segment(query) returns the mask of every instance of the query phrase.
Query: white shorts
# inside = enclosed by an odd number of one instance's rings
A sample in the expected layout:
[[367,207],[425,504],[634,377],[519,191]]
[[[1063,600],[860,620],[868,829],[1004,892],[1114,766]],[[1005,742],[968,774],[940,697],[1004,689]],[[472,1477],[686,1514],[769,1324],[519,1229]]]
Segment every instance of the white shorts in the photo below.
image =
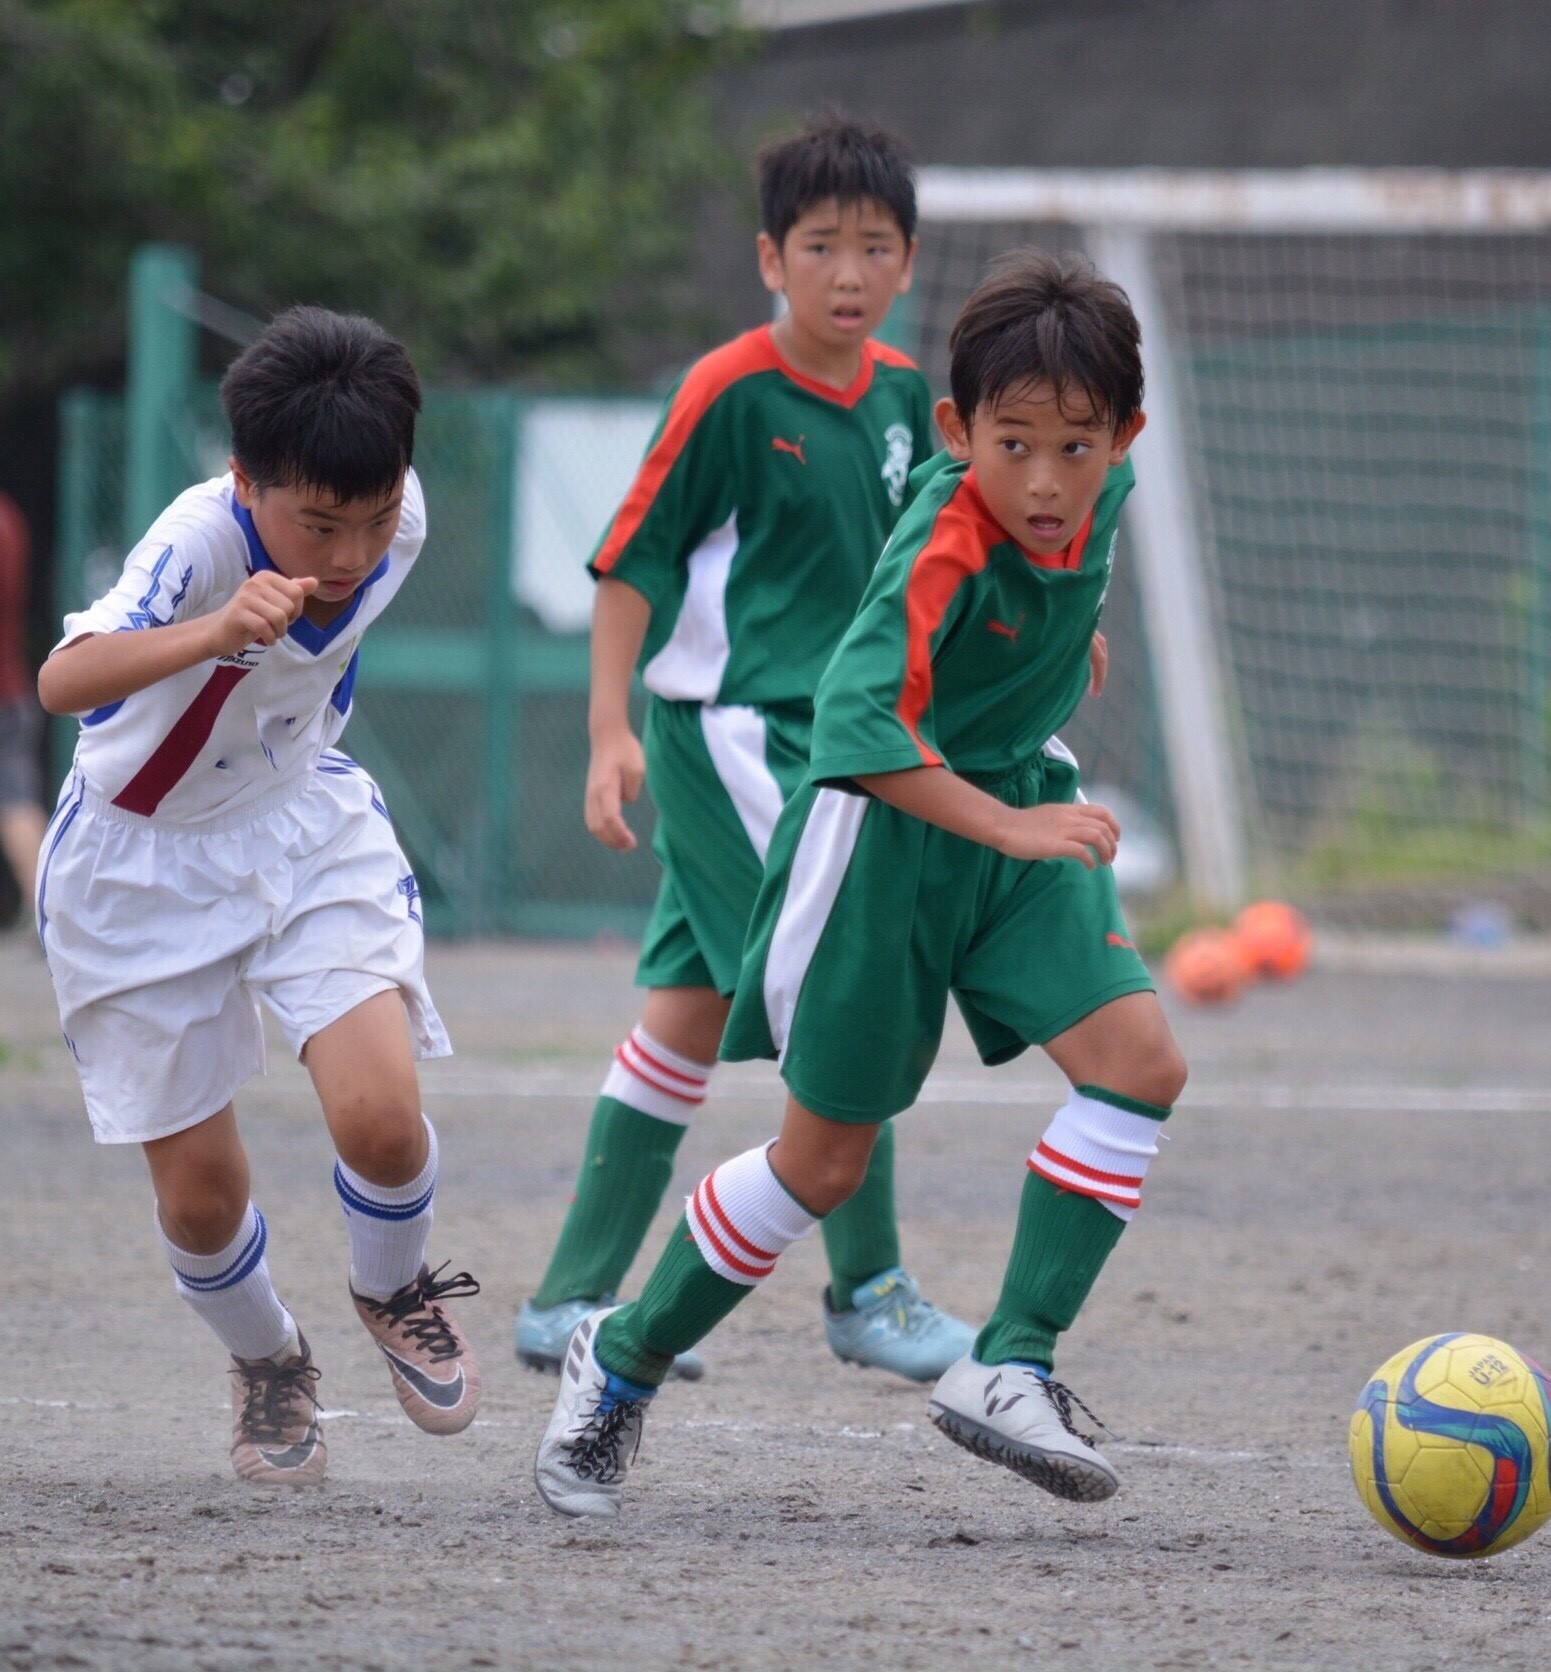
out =
[[118,809],[86,785],[78,770],[66,785],[44,841],[37,893],[38,920],[67,1041],[76,1063],[95,1137],[101,1143],[144,1142],[196,1125],[225,1106],[242,1083],[265,1068],[263,1035],[256,999],[264,999],[297,1055],[314,1034],[378,992],[401,991],[417,1058],[448,1056],[452,1048],[425,985],[418,890],[377,788],[366,772],[338,751],[326,751],[315,770],[225,822],[173,826]]

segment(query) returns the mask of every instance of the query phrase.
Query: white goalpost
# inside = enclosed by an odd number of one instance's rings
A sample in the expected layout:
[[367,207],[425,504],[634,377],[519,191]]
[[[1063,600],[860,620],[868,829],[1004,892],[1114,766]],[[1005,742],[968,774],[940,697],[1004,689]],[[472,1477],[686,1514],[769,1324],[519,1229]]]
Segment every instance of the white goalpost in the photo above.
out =
[[1024,244],[1081,249],[1128,290],[1142,326],[1150,426],[1137,447],[1139,486],[1126,520],[1147,677],[1133,688],[1126,725],[1150,732],[1190,894],[1199,907],[1228,910],[1257,890],[1293,892],[1346,921],[1423,921],[1479,896],[1502,897],[1519,918],[1551,925],[1551,172],[1501,170],[1089,171],[924,168],[919,182],[923,232],[914,321],[928,374],[944,381],[947,331],[964,296],[996,256]]

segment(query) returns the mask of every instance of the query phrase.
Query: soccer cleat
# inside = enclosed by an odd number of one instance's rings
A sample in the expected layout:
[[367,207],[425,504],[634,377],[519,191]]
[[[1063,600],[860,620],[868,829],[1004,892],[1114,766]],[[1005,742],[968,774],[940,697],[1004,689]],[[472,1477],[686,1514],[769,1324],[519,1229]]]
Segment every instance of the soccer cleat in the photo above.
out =
[[966,1354],[941,1377],[927,1407],[933,1423],[952,1440],[978,1456],[1007,1467],[1054,1495],[1071,1501],[1096,1502],[1112,1497],[1120,1485],[1115,1470],[1098,1450],[1094,1438],[1078,1432],[1071,1417],[1074,1402],[1092,1419],[1093,1414],[1063,1384],[1043,1378],[1033,1367],[1012,1362],[985,1367]]
[[424,1266],[417,1278],[384,1300],[350,1291],[358,1313],[388,1363],[395,1392],[407,1416],[424,1431],[437,1434],[459,1433],[473,1421],[480,1399],[481,1379],[478,1365],[460,1329],[439,1304],[444,1298],[476,1296],[481,1286],[466,1272],[438,1282],[445,1264],[434,1273]]
[[[588,1313],[601,1308],[612,1308],[618,1303],[612,1294],[594,1299],[574,1298],[546,1307],[537,1306],[530,1299],[523,1302],[516,1319],[515,1346],[517,1361],[543,1373],[559,1371],[569,1341],[577,1326]],[[685,1352],[676,1357],[669,1375],[695,1382],[705,1374],[704,1361],[694,1352]]]
[[638,1450],[646,1406],[656,1390],[638,1386],[608,1372],[596,1358],[595,1342],[598,1325],[617,1307],[594,1310],[582,1319],[570,1339],[560,1373],[560,1388],[554,1411],[539,1445],[535,1463],[535,1479],[540,1496],[554,1512],[570,1517],[608,1519],[619,1515],[624,1478]]
[[940,1378],[952,1363],[970,1352],[976,1333],[970,1326],[923,1300],[917,1282],[903,1269],[896,1266],[853,1291],[851,1311],[837,1312],[832,1308],[830,1290],[824,1292],[824,1324],[831,1350],[844,1362],[887,1369],[913,1381],[926,1382]]
[[244,1359],[233,1355],[231,1372],[233,1413],[232,1465],[239,1478],[256,1485],[294,1487],[320,1485],[325,1474],[327,1453],[321,1430],[314,1388],[319,1376],[304,1337],[297,1333],[292,1348],[274,1357]]

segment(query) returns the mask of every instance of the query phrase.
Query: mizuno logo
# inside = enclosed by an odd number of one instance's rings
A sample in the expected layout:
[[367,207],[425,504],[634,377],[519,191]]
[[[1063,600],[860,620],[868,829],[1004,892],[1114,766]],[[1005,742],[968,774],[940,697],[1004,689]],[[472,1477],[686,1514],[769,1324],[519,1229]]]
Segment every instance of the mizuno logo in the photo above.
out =
[[464,1375],[460,1366],[451,1382],[436,1382],[417,1366],[401,1358],[379,1342],[380,1349],[388,1360],[394,1374],[400,1377],[426,1402],[442,1410],[453,1410],[463,1401],[465,1389]]
[[799,435],[795,443],[786,440],[778,436],[772,438],[772,452],[789,454],[795,456],[799,463],[805,466],[806,462],[803,450],[805,435]]

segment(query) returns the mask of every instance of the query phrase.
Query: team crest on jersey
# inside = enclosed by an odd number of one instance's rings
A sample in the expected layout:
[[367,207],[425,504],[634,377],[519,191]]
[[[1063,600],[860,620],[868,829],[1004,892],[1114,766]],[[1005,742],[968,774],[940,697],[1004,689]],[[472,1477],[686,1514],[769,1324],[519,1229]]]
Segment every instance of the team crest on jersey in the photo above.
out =
[[910,471],[913,451],[913,436],[909,426],[897,423],[888,427],[884,435],[887,455],[880,471],[891,502],[896,508],[902,505]]

